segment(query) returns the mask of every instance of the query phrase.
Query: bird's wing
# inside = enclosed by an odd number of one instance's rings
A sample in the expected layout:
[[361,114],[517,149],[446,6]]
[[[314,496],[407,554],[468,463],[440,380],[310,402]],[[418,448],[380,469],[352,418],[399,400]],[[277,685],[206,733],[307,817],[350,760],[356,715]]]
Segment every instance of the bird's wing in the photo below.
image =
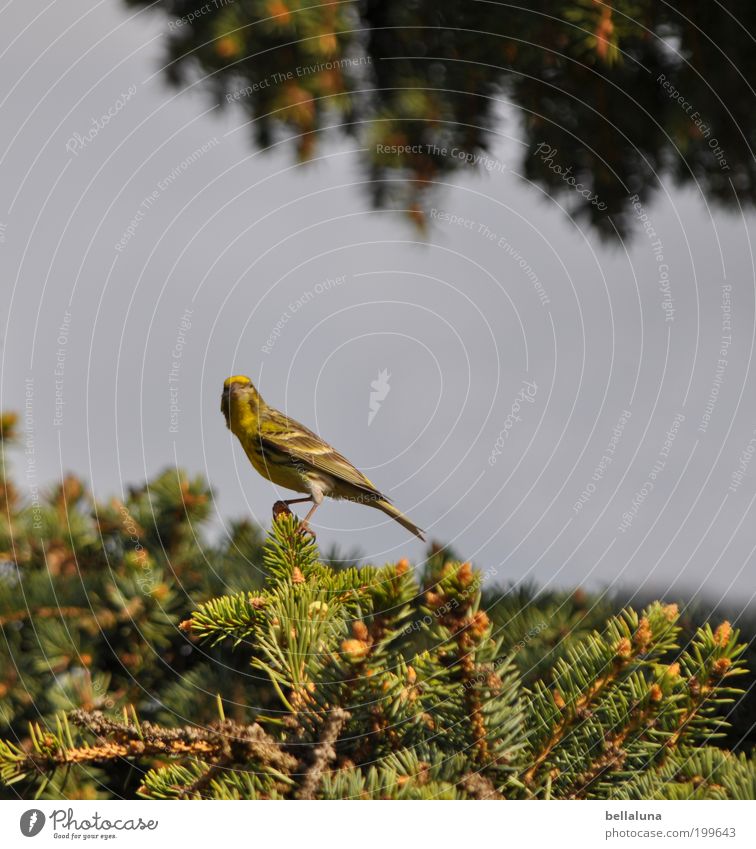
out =
[[379,496],[387,500],[372,482],[331,446],[306,427],[282,414],[275,415],[274,432],[267,432],[265,426],[260,436],[261,447],[266,451],[270,451],[275,455],[287,454],[297,462],[314,470],[321,471],[341,481],[351,485],[373,496]]

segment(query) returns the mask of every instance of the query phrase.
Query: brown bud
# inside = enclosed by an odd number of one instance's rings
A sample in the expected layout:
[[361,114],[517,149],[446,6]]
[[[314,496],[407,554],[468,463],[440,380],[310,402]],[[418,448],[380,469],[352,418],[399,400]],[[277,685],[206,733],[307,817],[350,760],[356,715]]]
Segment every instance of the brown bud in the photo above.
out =
[[356,639],[346,639],[341,644],[341,650],[350,662],[356,663],[364,659],[369,652],[369,645],[364,641]]
[[12,440],[16,437],[17,433],[18,414],[11,412],[5,412],[0,417],[0,441]]
[[732,663],[730,659],[725,657],[726,658],[721,658],[716,661],[713,666],[713,674],[718,677],[722,677],[726,675],[732,666]]
[[397,563],[395,569],[396,574],[400,576],[406,573],[410,568],[409,561],[405,558],[401,558]]
[[653,633],[649,621],[647,617],[643,617],[640,621],[637,629],[634,635],[633,639],[636,646],[640,651],[645,651],[653,637]]
[[680,664],[676,662],[668,666],[665,673],[669,678],[673,679],[677,679],[680,675]]
[[729,622],[725,620],[715,630],[713,637],[715,645],[723,648],[727,646],[732,636],[732,628]]
[[660,686],[654,683],[649,689],[650,700],[657,703],[661,701],[663,697],[663,692]]
[[305,582],[304,576],[298,566],[295,566],[292,571],[292,584],[301,584]]
[[166,583],[160,583],[151,590],[150,595],[151,597],[161,601],[167,598],[170,593],[170,589]]
[[552,696],[555,704],[559,710],[562,710],[567,706],[562,695],[559,691],[556,689],[552,691]]
[[499,675],[493,672],[487,676],[486,683],[487,687],[494,693],[500,692],[502,684],[502,681]]
[[473,635],[478,638],[482,638],[486,632],[490,624],[489,616],[483,611],[477,611],[471,619],[470,629]]
[[465,587],[472,583],[474,579],[474,574],[471,563],[467,562],[461,564],[457,573],[457,577],[460,583]]
[[662,610],[663,614],[667,620],[671,622],[675,621],[678,617],[679,613],[679,609],[677,603],[673,603],[662,606]]
[[423,761],[418,761],[418,771],[416,775],[416,779],[419,786],[423,786],[428,783],[430,776],[430,764]]
[[290,22],[291,15],[290,11],[282,0],[272,0],[267,5],[267,9],[266,9],[268,17],[278,19],[277,23],[285,24]]
[[83,486],[80,480],[72,474],[68,474],[64,478],[61,484],[60,492],[66,503],[70,504],[78,501],[81,497],[83,493]]
[[417,679],[417,674],[415,670],[412,666],[407,666],[407,681],[410,685],[414,685]]
[[352,624],[351,628],[353,636],[358,640],[367,642],[369,634],[368,630],[364,622],[360,620],[355,620]]
[[242,48],[242,42],[237,38],[226,34],[215,42],[215,48],[218,55],[225,59],[230,59],[238,56]]
[[631,641],[627,638],[621,638],[618,642],[615,648],[617,656],[623,659],[629,659],[632,655],[632,646]]

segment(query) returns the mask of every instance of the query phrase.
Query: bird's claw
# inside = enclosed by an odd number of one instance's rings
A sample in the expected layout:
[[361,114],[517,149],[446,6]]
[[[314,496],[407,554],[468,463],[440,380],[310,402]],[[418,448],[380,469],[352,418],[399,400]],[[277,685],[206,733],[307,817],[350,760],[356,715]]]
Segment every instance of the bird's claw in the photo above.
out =
[[[294,516],[293,512],[285,501],[280,500],[275,502],[272,508],[272,513],[274,521],[277,521],[284,517]],[[316,535],[307,522],[304,521],[299,524],[298,530],[302,535],[309,534],[314,541],[316,539]]]
[[301,535],[309,534],[313,540],[316,540],[316,534],[311,528],[308,523],[303,521],[299,526],[299,531]]

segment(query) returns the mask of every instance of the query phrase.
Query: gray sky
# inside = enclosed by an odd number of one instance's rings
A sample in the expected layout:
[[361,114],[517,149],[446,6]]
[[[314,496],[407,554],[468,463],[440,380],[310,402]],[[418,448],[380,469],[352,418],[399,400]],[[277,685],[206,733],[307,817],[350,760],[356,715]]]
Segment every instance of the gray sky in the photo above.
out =
[[[462,175],[436,193],[437,219],[424,239],[400,213],[372,212],[351,141],[324,138],[315,161],[302,166],[286,144],[270,154],[254,151],[241,109],[216,110],[199,89],[176,93],[161,78],[160,18],[107,2],[13,0],[0,11],[0,241],[0,263],[6,288],[0,407],[24,411],[28,386],[35,466],[15,454],[19,484],[47,486],[68,469],[90,478],[96,498],[105,499],[173,464],[206,476],[218,494],[216,524],[245,513],[268,523],[275,488],[254,473],[218,412],[222,381],[228,374],[248,373],[267,401],[316,430],[373,479],[417,523],[502,581],[534,580],[545,585],[629,586],[662,592],[672,585],[746,603],[756,591],[754,567],[756,476],[756,407],[753,376],[754,312],[753,216],[710,209],[698,193],[666,187],[646,211],[660,242],[656,253],[639,220],[632,243],[610,247],[571,221],[564,208],[518,177],[517,115],[506,107],[492,151],[497,169]],[[422,556],[423,546],[375,510],[330,501],[315,516],[319,542],[360,549],[372,561]],[[664,309],[659,275],[667,275],[673,315]],[[372,382],[385,385],[370,423]],[[745,451],[744,475],[732,483]]]

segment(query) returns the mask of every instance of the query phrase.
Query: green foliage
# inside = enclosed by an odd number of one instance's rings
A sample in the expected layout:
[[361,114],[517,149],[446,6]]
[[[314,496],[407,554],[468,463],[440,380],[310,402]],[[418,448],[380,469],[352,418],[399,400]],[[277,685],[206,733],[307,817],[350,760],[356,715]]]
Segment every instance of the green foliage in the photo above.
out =
[[[80,482],[69,476],[38,504],[25,504],[7,478],[3,488],[5,565],[0,573],[0,722],[0,780],[7,796],[190,798],[519,798],[754,798],[754,762],[722,748],[731,711],[741,700],[746,648],[728,622],[695,626],[674,604],[649,603],[640,611],[577,593],[536,597],[531,589],[483,593],[480,573],[439,546],[433,548],[422,572],[405,561],[376,566],[335,568],[322,560],[314,541],[291,515],[276,519],[264,547],[257,531],[245,522],[230,526],[227,540],[210,546],[200,533],[212,496],[202,481],[169,472],[107,505],[92,503]],[[3,441],[12,436],[12,422],[3,417]]]
[[[232,523],[224,540],[212,545],[203,537],[202,526],[209,516],[212,495],[205,483],[172,470],[108,503],[94,503],[80,480],[68,474],[58,486],[40,494],[39,504],[23,499],[10,478],[4,449],[0,455],[3,469],[0,502],[0,734],[17,744],[27,740],[30,721],[54,730],[56,714],[77,709],[112,713],[133,704],[141,715],[174,724],[188,720],[206,724],[217,717],[216,693],[227,700],[229,714],[239,721],[249,721],[255,716],[244,691],[244,680],[251,677],[247,662],[228,646],[198,647],[177,627],[198,605],[226,592],[244,589],[245,597],[262,579],[262,535],[248,522]],[[100,774],[99,770],[75,771],[68,776],[66,793],[94,798],[115,792],[134,795],[137,777],[126,763]],[[2,416],[2,449],[15,441],[14,415]],[[261,686],[256,704],[264,704],[269,692]],[[1,796],[13,794],[0,788]]]
[[709,746],[701,749],[679,753],[669,758],[659,769],[639,772],[628,781],[614,788],[609,798],[631,800],[658,799],[684,800],[697,799],[722,799],[753,800],[756,796],[756,773],[751,762],[742,753],[738,755]]

